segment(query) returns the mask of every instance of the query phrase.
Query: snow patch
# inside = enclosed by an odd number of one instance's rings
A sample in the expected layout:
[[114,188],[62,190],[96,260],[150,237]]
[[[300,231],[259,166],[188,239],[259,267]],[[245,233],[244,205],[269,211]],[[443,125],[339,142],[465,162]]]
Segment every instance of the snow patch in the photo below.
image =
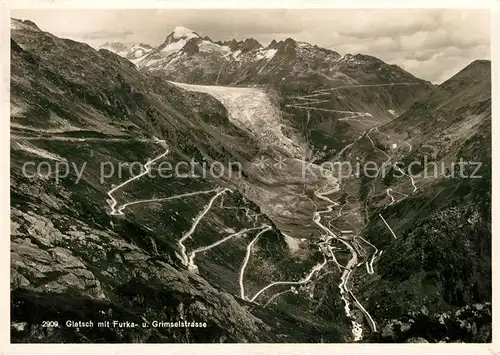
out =
[[354,340],[355,341],[359,341],[363,339],[363,329],[361,325],[355,321],[351,321],[352,325],[352,332]]
[[355,59],[353,55],[351,54],[347,54],[337,59],[338,62],[347,62],[351,65],[357,66],[355,65],[361,65],[365,63],[364,61],[359,59]]
[[232,53],[232,55],[233,59],[237,61],[240,61],[241,60],[240,53],[241,55],[241,50],[238,50]]
[[116,42],[118,43],[107,43],[99,47],[101,49],[106,49],[122,57],[127,58],[132,62],[136,64],[139,59],[143,57],[147,54],[152,51],[152,48],[144,47],[140,44],[134,44],[126,43],[124,44]]
[[199,44],[199,50],[202,52],[215,52],[219,53],[223,55],[228,55],[232,52],[228,46],[221,46],[212,42],[204,40]]
[[398,115],[396,111],[392,109],[388,109],[390,110],[387,110],[391,115],[396,116]]
[[143,59],[139,59],[139,61],[137,64],[139,67],[156,68],[162,67],[165,68],[177,62],[186,56],[186,54],[181,52],[175,52],[163,58],[155,59],[148,59],[150,58]]
[[186,45],[187,41],[186,39],[180,39],[180,40],[167,44],[161,51],[162,54],[166,56],[167,56],[180,50]]
[[143,47],[139,44],[135,44],[131,47],[130,52],[134,54],[132,55],[136,58],[139,58],[150,52],[151,52],[152,49],[150,48],[145,48]]
[[285,237],[285,241],[292,252],[297,251],[300,249],[300,242],[299,240],[288,235],[282,232],[283,236]]

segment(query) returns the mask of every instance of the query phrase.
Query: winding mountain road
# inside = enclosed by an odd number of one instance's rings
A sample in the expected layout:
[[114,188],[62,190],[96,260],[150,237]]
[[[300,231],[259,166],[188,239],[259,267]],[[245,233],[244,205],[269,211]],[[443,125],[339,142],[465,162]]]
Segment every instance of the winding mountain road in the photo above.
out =
[[[362,340],[362,327],[354,318],[351,311],[351,305],[348,297],[353,293],[348,288],[348,283],[353,270],[358,264],[358,255],[356,250],[349,242],[338,236],[321,223],[321,214],[326,213],[331,213],[334,206],[339,205],[325,195],[338,191],[338,186],[328,190],[321,193],[319,189],[315,191],[315,196],[329,204],[325,210],[313,212],[313,220],[328,236],[324,243],[332,239],[339,241],[345,245],[351,253],[351,257],[345,267],[340,265],[337,261],[335,254],[331,247],[327,247],[329,253],[340,269],[343,269],[339,285],[339,289],[341,297],[344,302],[344,310],[347,317],[351,319],[352,327],[351,329],[354,341]],[[376,327],[373,322],[372,328],[376,331]]]
[[327,88],[319,90],[313,91],[313,93],[317,93],[330,92],[335,91],[341,89],[362,88],[369,87],[378,87],[395,86],[402,85],[400,86],[419,85],[419,83],[399,82],[394,83],[372,84],[347,85],[331,88]]
[[116,191],[122,188],[126,185],[133,181],[138,179],[143,176],[147,174],[151,171],[151,165],[155,162],[164,157],[170,152],[164,140],[157,140],[158,144],[165,148],[165,152],[161,154],[144,164],[143,171],[142,173],[127,180],[111,189],[107,193],[111,200],[110,206],[111,210],[110,215],[124,215],[120,210],[115,210],[118,203],[116,199],[111,195]]
[[306,276],[302,279],[298,281],[282,281],[274,282],[270,284],[263,288],[254,295],[249,301],[253,302],[264,292],[270,288],[279,285],[301,285],[309,282],[316,272],[319,272],[327,263],[327,259],[325,258],[324,262],[320,264],[315,265],[311,270],[307,276]]
[[183,261],[184,265],[188,267],[191,271],[196,269],[195,265],[189,262],[189,259],[186,253],[186,248],[184,244],[183,245],[184,241],[191,237],[199,223],[203,218],[210,210],[214,202],[219,196],[227,191],[230,191],[230,189],[225,188],[215,194],[211,199],[202,212],[195,218],[191,227],[178,241],[178,244],[180,248]]

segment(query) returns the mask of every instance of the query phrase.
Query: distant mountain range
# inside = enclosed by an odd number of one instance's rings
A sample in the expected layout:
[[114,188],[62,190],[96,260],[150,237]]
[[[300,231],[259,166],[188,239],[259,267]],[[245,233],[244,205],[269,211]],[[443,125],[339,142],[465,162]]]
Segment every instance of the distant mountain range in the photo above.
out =
[[[318,75],[318,79],[325,82],[334,81],[350,84],[349,79],[349,72],[360,69],[375,75],[374,79],[386,79],[390,80],[403,79],[419,80],[396,65],[389,65],[374,57],[360,54],[342,56],[337,52],[304,42],[296,41],[291,38],[278,42],[274,40],[266,47],[253,38],[240,41],[214,41],[207,37],[202,37],[194,31],[183,27],[176,27],[165,39],[163,43],[156,47],[140,44],[106,43],[100,47],[130,59],[140,68],[185,82],[187,78],[189,82],[212,84],[214,81],[220,84],[235,85],[252,83],[259,84],[291,80],[294,75]],[[199,77],[191,78],[196,73]],[[137,48],[143,49],[137,52]]]
[[147,54],[153,50],[153,47],[146,44],[141,43],[135,44],[124,44],[117,42],[107,42],[100,47],[100,48],[109,50],[113,52],[134,62],[140,60]]

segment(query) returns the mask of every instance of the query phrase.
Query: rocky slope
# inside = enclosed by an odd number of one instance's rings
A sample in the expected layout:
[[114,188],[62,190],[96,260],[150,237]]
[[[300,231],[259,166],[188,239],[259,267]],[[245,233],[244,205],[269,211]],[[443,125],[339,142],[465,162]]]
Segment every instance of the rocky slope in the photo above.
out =
[[[379,263],[379,277],[365,283],[369,307],[377,317],[387,320],[403,312],[416,323],[407,327],[410,331],[391,336],[398,341],[416,334],[431,341],[449,339],[481,342],[491,335],[491,115],[491,70],[489,61],[475,61],[438,87],[436,93],[410,107],[408,111],[380,129],[375,144],[395,156],[399,169],[412,176],[414,181],[399,173],[400,178],[394,178],[395,167],[382,182],[374,185],[372,199],[367,208],[372,217],[364,234],[385,249]],[[447,312],[458,315],[465,306],[469,308],[475,303],[480,314],[470,315],[468,321],[455,320],[453,325],[441,320],[439,325],[455,329],[435,338],[426,329],[436,322],[428,318],[433,314],[442,318]],[[398,237],[395,241],[377,214],[382,214]],[[405,140],[412,147],[411,151],[401,145],[391,151],[390,145]],[[409,195],[407,197],[393,193],[395,200],[391,205],[387,188]],[[461,168],[459,161],[466,162]]]

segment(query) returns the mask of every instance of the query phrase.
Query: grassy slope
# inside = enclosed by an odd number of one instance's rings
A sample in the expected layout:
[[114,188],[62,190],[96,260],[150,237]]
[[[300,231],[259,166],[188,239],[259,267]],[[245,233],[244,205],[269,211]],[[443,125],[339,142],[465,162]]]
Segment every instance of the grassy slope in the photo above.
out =
[[[420,313],[424,307],[430,314],[441,313],[476,303],[491,302],[491,104],[489,82],[489,62],[477,61],[440,86],[437,93],[426,100],[416,104],[407,112],[382,129],[394,135],[404,129],[409,135],[414,148],[406,160],[422,159],[424,155],[437,163],[463,160],[483,162],[476,179],[459,177],[457,166],[455,178],[425,179],[415,179],[419,188],[417,192],[400,202],[386,208],[384,203],[372,206],[372,219],[366,230],[366,236],[385,251],[379,261],[377,273],[381,276],[366,283],[365,288],[368,309],[383,322],[392,319],[399,319],[402,314]],[[425,322],[431,323],[427,316],[420,314],[424,318],[409,331],[400,333],[400,341],[411,336],[422,336],[434,341],[440,340],[425,331]],[[376,216],[381,212],[399,238],[395,241],[381,220]],[[477,317],[479,325],[488,326],[488,316]],[[435,150],[433,156],[423,144],[431,141]],[[392,180],[388,185],[401,190],[404,185]],[[460,332],[454,334],[455,339],[461,339]],[[437,123],[431,125],[423,123],[430,121]],[[468,335],[468,342],[476,339]]]

